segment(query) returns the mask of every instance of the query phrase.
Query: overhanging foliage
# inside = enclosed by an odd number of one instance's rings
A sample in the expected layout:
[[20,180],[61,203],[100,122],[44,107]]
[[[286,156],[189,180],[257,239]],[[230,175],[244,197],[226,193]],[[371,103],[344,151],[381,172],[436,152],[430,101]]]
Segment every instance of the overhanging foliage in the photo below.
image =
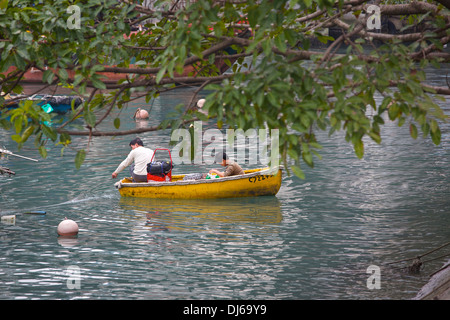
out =
[[[236,126],[243,129],[267,127],[280,130],[280,150],[284,160],[293,159],[292,170],[303,178],[300,161],[312,166],[321,146],[316,137],[317,130],[337,131],[344,130],[358,157],[364,154],[363,137],[368,136],[379,144],[385,113],[390,120],[409,126],[412,138],[418,137],[419,129],[437,145],[442,136],[438,123],[447,119],[437,102],[450,92],[450,87],[435,87],[428,85],[424,69],[431,65],[437,67],[450,61],[450,54],[443,49],[450,41],[449,1],[417,1],[397,4],[393,1],[378,1],[382,21],[396,16],[402,22],[401,33],[367,30],[369,1],[354,0],[264,1],[214,1],[200,0],[182,8],[177,1],[158,1],[150,8],[127,1],[49,1],[1,0],[0,5],[0,84],[2,88],[1,105],[7,94],[23,93],[23,81],[30,70],[36,70],[42,74],[41,82],[48,89],[57,86],[71,87],[75,94],[87,96],[85,103],[73,110],[72,116],[65,123],[55,126],[46,125],[49,116],[34,104],[26,103],[9,112],[0,109],[3,118],[0,123],[6,129],[13,128],[16,133],[12,137],[20,146],[33,135],[42,156],[46,156],[44,145],[47,138],[65,147],[70,145],[72,135],[111,136],[142,133],[169,127],[175,129],[207,116],[192,108],[201,89],[212,90],[204,107],[210,118],[215,118],[218,126]],[[189,105],[181,107],[177,119],[164,122],[158,126],[125,131],[120,129],[120,120],[116,118],[110,131],[97,130],[98,125],[110,116],[115,108],[122,108],[132,99],[141,96],[149,101],[162,92],[179,88],[185,85],[199,86]],[[72,28],[74,15],[66,9],[73,4],[80,8],[80,28]],[[84,120],[84,130],[68,130],[68,126],[75,118]],[[233,66],[232,73],[223,74],[217,66],[221,61]],[[76,158],[77,168],[84,161],[85,151],[80,149]],[[332,29],[341,31],[336,38],[327,35],[326,31]],[[383,97],[381,105],[376,105],[374,97],[377,93]],[[313,42],[328,44],[318,49]],[[115,77],[102,78],[107,73]],[[193,72],[185,72],[191,65]]]

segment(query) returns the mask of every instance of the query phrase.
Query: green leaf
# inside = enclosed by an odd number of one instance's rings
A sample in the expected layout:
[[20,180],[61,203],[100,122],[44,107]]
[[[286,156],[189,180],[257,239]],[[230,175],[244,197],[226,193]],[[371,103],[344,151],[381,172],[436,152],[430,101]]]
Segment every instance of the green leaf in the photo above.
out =
[[441,132],[439,127],[438,127],[433,131],[432,129],[430,132],[431,137],[433,142],[435,145],[439,145],[441,140]]
[[119,129],[120,127],[120,118],[115,118],[114,121],[114,125],[116,129]]
[[0,9],[6,9],[8,5],[8,0],[0,0]]
[[416,126],[412,123],[410,125],[410,134],[413,139],[417,139],[418,135],[418,131]]
[[63,132],[63,133],[60,134],[60,138],[59,139],[61,144],[66,145],[67,145],[71,143],[71,139],[70,135],[67,135],[69,134]]
[[282,33],[275,37],[274,42],[277,48],[282,52],[286,52],[287,48],[285,41],[285,38],[284,33]]
[[378,144],[382,143],[381,142],[381,138],[379,134],[375,132],[369,131],[368,133],[369,135],[372,139],[374,141]]
[[44,124],[42,124],[41,128],[44,134],[53,141],[56,141],[57,137],[57,133],[56,132],[53,128],[49,127]]
[[299,156],[297,153],[297,150],[295,149],[289,149],[288,148],[287,153],[289,156],[290,157],[295,160],[297,160]]
[[258,22],[259,12],[254,8],[250,10],[249,9],[248,16],[248,20],[251,27],[253,28],[257,25],[259,21]]
[[69,76],[68,75],[67,71],[64,69],[59,69],[58,73],[60,78],[63,80],[67,80]]
[[23,141],[21,142],[26,142],[27,140],[33,132],[34,130],[34,126],[31,126],[27,128],[22,135],[21,139]]
[[75,159],[75,163],[76,169],[79,169],[84,161],[86,156],[86,153],[84,149],[77,151],[77,153]]
[[106,86],[102,81],[95,78],[91,78],[91,83],[92,81],[93,86],[99,89],[106,89]]
[[[289,8],[292,9],[296,6],[299,0],[293,0],[289,1]],[[306,2],[310,2],[313,0],[306,0],[308,1],[303,1],[304,3]]]
[[303,2],[306,8],[307,8],[311,7],[312,3],[312,0],[303,0]]
[[363,141],[359,139],[354,143],[354,147],[355,153],[359,159],[363,159],[362,158],[364,154],[364,145]]
[[308,166],[313,167],[314,167],[314,163],[313,160],[312,155],[309,151],[307,152],[302,152],[302,155],[303,159]]
[[299,166],[293,165],[291,168],[295,175],[301,179],[305,179],[305,175],[303,171]]
[[26,66],[26,63],[24,59],[19,56],[19,54],[15,54],[14,56],[15,66],[21,70],[24,70]]
[[430,124],[429,126],[428,122],[424,122],[421,127],[422,128],[423,136],[426,137],[427,137],[430,131]]
[[24,110],[26,110],[28,112],[33,104],[33,100],[27,100],[23,105]]
[[431,132],[436,132],[439,128],[436,120],[432,119],[430,122],[430,126]]
[[22,117],[20,116],[18,117],[16,117],[14,123],[15,128],[16,132],[16,133],[20,133],[22,130]]
[[164,75],[166,71],[167,67],[162,67],[157,74],[156,79],[156,83],[160,83],[160,82]]
[[28,52],[25,47],[20,46],[17,50],[17,54],[22,58],[26,60],[30,60],[30,56]]
[[50,69],[46,69],[48,70],[45,70],[42,76],[42,81],[47,83],[50,84],[53,82],[54,74],[52,70]]
[[[95,65],[91,68],[90,73],[91,75],[97,72],[104,70],[104,66],[102,65],[97,64]],[[144,61],[139,61],[135,64],[137,65],[145,63]]]
[[12,134],[11,139],[17,143],[21,143],[22,141],[22,139],[20,135],[16,134],[14,135],[13,136]]
[[395,120],[399,114],[400,108],[400,107],[395,103],[390,106],[388,111],[389,119],[391,120]]
[[85,110],[84,113],[84,118],[87,124],[93,128],[94,126],[95,128],[96,119],[95,114],[89,110]]
[[46,158],[47,156],[47,151],[45,147],[44,146],[40,146],[39,148],[39,152],[42,158]]
[[327,44],[328,41],[332,41],[336,40],[334,38],[330,36],[326,36],[318,33],[315,33],[316,36],[319,41],[325,44]]

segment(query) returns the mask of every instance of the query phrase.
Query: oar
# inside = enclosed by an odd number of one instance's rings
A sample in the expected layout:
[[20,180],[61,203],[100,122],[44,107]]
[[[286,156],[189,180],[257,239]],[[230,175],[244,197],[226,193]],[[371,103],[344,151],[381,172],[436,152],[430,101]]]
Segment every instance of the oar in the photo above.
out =
[[14,156],[22,158],[33,161],[38,162],[38,160],[34,159],[19,155],[12,153],[12,152],[5,149],[1,149],[0,147],[0,153],[4,153],[5,154]]

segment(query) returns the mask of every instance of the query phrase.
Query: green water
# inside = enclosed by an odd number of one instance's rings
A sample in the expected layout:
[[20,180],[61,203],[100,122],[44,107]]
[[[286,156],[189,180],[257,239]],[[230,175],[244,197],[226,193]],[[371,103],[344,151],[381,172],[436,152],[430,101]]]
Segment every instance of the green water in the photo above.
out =
[[[317,161],[315,169],[306,169],[306,180],[284,175],[282,187],[276,197],[198,201],[169,201],[121,198],[110,175],[129,152],[128,142],[134,137],[93,138],[85,161],[80,170],[75,170],[74,163],[75,150],[67,149],[62,158],[58,148],[48,144],[48,158],[35,163],[11,157],[0,160],[0,164],[16,172],[12,177],[0,176],[0,214],[16,214],[16,224],[0,223],[0,299],[412,299],[429,278],[446,260],[442,259],[425,263],[420,275],[412,275],[385,263],[420,255],[449,241],[450,203],[450,124],[442,124],[442,144],[435,147],[429,139],[412,140],[407,127],[401,128],[386,119],[382,145],[366,140],[365,157],[359,161],[340,133],[332,137],[321,135],[323,161]],[[135,122],[132,118],[136,106],[151,109],[144,101],[136,101],[120,114],[123,129],[157,124],[168,110],[181,102],[187,103],[194,89],[185,89],[160,97],[152,106],[150,120]],[[65,217],[75,220],[81,229],[76,238],[58,238],[56,227]],[[154,147],[167,147],[171,136],[166,132],[152,132],[141,135],[147,146]],[[368,289],[366,269],[371,265],[381,266],[380,289]],[[205,172],[215,166],[199,165],[180,165],[175,168],[176,173]],[[17,151],[9,138],[11,133],[1,131],[0,141],[8,150]],[[38,152],[29,144],[20,151],[21,155],[38,158]],[[75,136],[74,147],[87,148],[88,138]],[[46,210],[46,216],[20,215],[25,211],[35,209]],[[433,72],[436,83],[442,83],[446,70]],[[441,105],[450,115],[449,99]],[[215,127],[212,122],[203,128]],[[428,257],[445,254],[448,250]]]

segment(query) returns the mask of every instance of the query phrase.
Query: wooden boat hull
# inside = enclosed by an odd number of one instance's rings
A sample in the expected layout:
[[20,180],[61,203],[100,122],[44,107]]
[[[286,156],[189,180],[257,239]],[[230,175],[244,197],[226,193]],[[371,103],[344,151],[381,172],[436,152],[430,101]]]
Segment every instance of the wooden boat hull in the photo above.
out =
[[[116,84],[121,80],[127,80],[133,72],[124,73],[105,71],[96,72],[105,84]],[[43,71],[35,68],[30,68],[23,74],[20,80],[20,83],[31,83],[40,84],[47,82],[42,80],[43,75]],[[226,62],[223,58],[216,58],[214,63],[221,75],[228,70],[230,65],[231,65],[238,59],[236,58],[226,59],[230,62]],[[176,75],[184,77],[189,76],[196,77],[202,69],[200,62],[196,64],[185,66],[183,73]],[[15,66],[10,66],[6,71],[2,73],[5,77],[18,70]],[[71,69],[66,69],[70,82],[74,81],[75,77],[75,70]],[[125,39],[126,39],[148,31],[133,31],[128,35],[123,34]],[[248,38],[250,35],[248,30],[246,30],[237,35],[244,38]],[[230,47],[229,47],[224,50],[231,55],[236,53],[236,51]],[[137,78],[144,78],[144,75],[135,75],[137,81]],[[128,68],[136,68],[136,64],[131,64]],[[57,74],[57,69],[52,71]],[[156,74],[151,75],[156,77]]]
[[182,180],[185,175],[174,175],[171,182],[159,182],[133,183],[128,177],[115,184],[122,197],[135,197],[148,198],[171,199],[202,199],[225,198],[250,197],[269,195],[276,195],[281,187],[282,175],[282,166],[272,169],[268,168],[260,169],[246,170],[244,175],[213,179],[190,180],[186,181]]
[[64,114],[72,109],[72,102],[74,102],[74,108],[76,108],[83,102],[82,98],[78,96],[44,95],[34,95],[30,97],[25,96],[21,99],[17,100],[6,99],[4,106],[8,109],[14,109],[18,107],[20,102],[24,101],[31,100],[36,102],[38,106],[41,106],[44,111],[48,113],[53,113]]
[[[95,73],[100,76],[102,82],[106,84],[117,84],[121,80],[125,80],[133,74],[132,72],[126,73],[100,71]],[[28,69],[23,75],[19,83],[23,83],[40,84],[45,83],[42,78],[44,73],[38,69]],[[176,74],[176,76],[185,77],[190,76],[194,77],[198,75],[201,69],[200,65],[190,65],[185,67],[182,74]],[[221,74],[222,74],[229,69],[229,65],[222,59],[216,59],[215,64]],[[71,69],[66,69],[67,74],[70,81],[74,81],[75,77],[75,70]],[[18,69],[14,66],[11,66],[2,74],[7,76]],[[139,78],[145,79],[145,75],[133,75],[136,77],[135,81]],[[232,65],[236,60],[235,59],[230,59]],[[130,65],[130,68],[136,68],[136,65]],[[57,70],[53,70],[54,73],[57,74]],[[156,76],[156,74],[152,74],[149,76]]]

